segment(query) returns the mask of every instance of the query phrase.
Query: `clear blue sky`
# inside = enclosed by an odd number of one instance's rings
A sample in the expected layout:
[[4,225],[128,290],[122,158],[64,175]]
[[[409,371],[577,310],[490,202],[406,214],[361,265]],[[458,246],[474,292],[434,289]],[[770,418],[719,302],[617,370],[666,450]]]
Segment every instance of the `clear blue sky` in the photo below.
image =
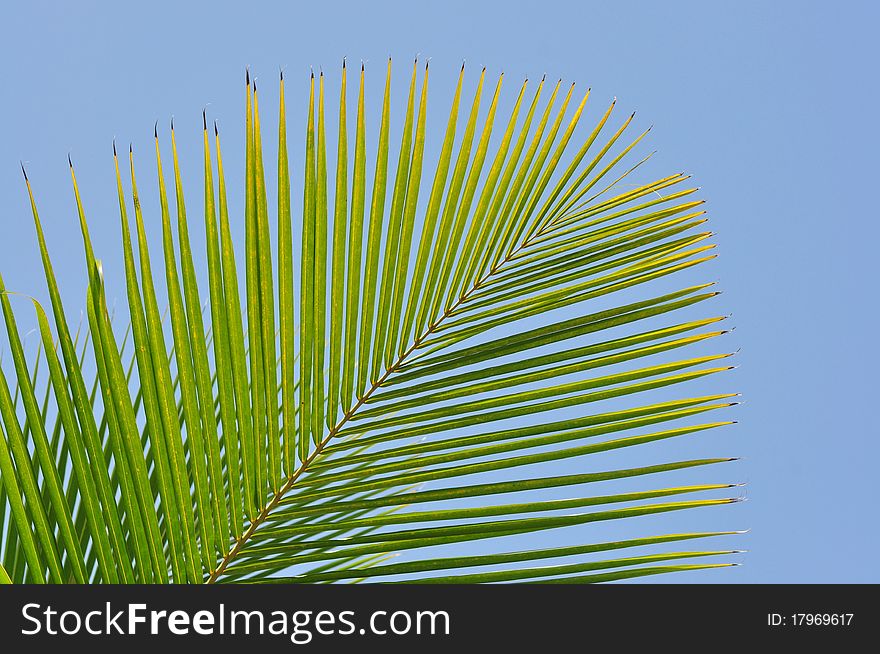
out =
[[[693,522],[677,517],[676,528],[750,528],[733,546],[749,549],[740,568],[668,581],[801,582],[880,582],[877,467],[880,456],[876,410],[878,382],[876,254],[880,234],[876,205],[866,192],[876,187],[878,141],[877,6],[869,2],[740,2],[727,4],[698,2],[347,2],[328,3],[136,3],[6,3],[0,13],[3,100],[0,104],[0,265],[8,288],[43,296],[43,283],[18,163],[23,158],[34,182],[59,273],[77,281],[82,275],[79,237],[73,220],[66,154],[71,151],[94,222],[96,248],[118,274],[118,229],[109,140],[132,141],[146,171],[150,169],[152,125],[176,115],[191,197],[199,198],[200,111],[206,104],[225,130],[230,162],[240,155],[243,72],[246,65],[273,91],[279,66],[291,80],[305,80],[310,64],[336,75],[343,55],[377,71],[389,54],[406,63],[417,53],[432,59],[432,87],[442,108],[461,61],[520,79],[545,73],[591,87],[596,98],[615,97],[644,124],[655,124],[650,146],[659,150],[655,164],[664,170],[692,172],[707,199],[721,257],[702,273],[725,290],[717,311],[732,312],[736,330],[724,346],[737,349],[739,369],[724,381],[724,388],[743,392],[745,403],[734,411],[741,424],[708,442],[706,454],[742,455],[745,460],[722,472],[723,481],[746,481],[749,502]],[[290,85],[287,99],[293,125],[304,114],[303,86]],[[64,297],[70,307],[82,306],[82,284],[67,283]],[[301,157],[299,141],[292,141],[291,157]]]

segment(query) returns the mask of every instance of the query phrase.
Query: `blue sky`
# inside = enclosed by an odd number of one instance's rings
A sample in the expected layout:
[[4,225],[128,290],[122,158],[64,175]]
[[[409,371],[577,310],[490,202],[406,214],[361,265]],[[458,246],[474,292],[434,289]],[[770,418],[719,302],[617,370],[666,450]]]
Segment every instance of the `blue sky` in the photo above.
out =
[[[334,81],[342,56],[374,69],[373,106],[386,56],[408,63],[415,54],[430,58],[438,121],[462,60],[515,81],[544,74],[592,87],[598,106],[613,97],[644,126],[654,123],[649,146],[659,150],[652,163],[658,170],[691,172],[707,200],[720,257],[700,274],[725,290],[716,306],[737,328],[724,347],[738,350],[736,371],[724,381],[724,389],[742,392],[745,402],[734,411],[739,424],[711,442],[706,453],[744,457],[723,481],[744,481],[749,502],[692,523],[680,518],[677,527],[751,529],[735,545],[749,550],[740,568],[668,581],[799,582],[880,582],[876,468],[880,455],[875,410],[877,351],[876,250],[880,234],[875,203],[861,193],[876,185],[878,131],[873,123],[878,104],[876,28],[880,14],[874,3],[782,2],[769,3],[635,2],[596,3],[354,2],[291,8],[287,3],[91,3],[12,3],[0,10],[3,101],[0,105],[0,267],[9,288],[43,297],[43,282],[17,160],[25,161],[36,191],[61,280],[82,277],[79,237],[73,218],[66,155],[71,152],[94,223],[95,246],[111,274],[121,270],[110,144],[113,137],[135,149],[149,170],[153,122],[175,116],[184,167],[192,169],[190,196],[199,198],[202,107],[219,120],[229,161],[239,160],[244,66],[266,81],[272,104],[279,66],[286,72],[290,124],[301,125],[308,67],[323,68]],[[64,294],[69,307],[83,306],[81,284],[68,283]],[[300,141],[291,139],[292,162],[301,156]]]

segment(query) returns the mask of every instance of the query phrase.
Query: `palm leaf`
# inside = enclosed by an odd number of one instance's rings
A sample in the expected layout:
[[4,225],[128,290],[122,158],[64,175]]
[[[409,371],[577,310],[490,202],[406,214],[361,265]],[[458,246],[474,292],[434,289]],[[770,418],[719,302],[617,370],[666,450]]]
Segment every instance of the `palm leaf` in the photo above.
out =
[[[325,75],[309,77],[301,220],[294,225],[283,75],[279,96],[276,218],[270,219],[259,97],[249,72],[246,81],[244,280],[240,279],[217,127],[212,147],[203,111],[204,260],[192,249],[181,165],[173,125],[170,134],[174,200],[172,212],[155,129],[160,206],[142,207],[129,152],[129,191],[116,167],[129,328],[120,344],[106,301],[108,283],[94,254],[80,191],[72,176],[86,262],[87,328],[72,337],[29,180],[27,184],[52,311],[33,300],[41,343],[37,357],[28,359],[11,296],[0,281],[0,297],[12,362],[8,375],[0,365],[0,582],[209,582],[322,583],[345,581],[590,583],[733,565],[731,549],[668,550],[677,543],[732,536],[734,530],[657,534],[603,541],[589,524],[734,504],[736,484],[714,481],[675,486],[652,479],[732,461],[732,457],[664,458],[630,468],[603,464],[603,453],[657,443],[652,452],[675,454],[666,442],[732,424],[713,413],[735,404],[734,394],[689,389],[731,368],[725,352],[713,352],[723,315],[694,315],[719,293],[691,278],[694,268],[714,258],[703,208],[683,173],[629,183],[651,156],[631,160],[649,129],[629,137],[634,114],[616,123],[615,101],[579,136],[591,102],[556,83],[545,101],[545,82],[520,84],[507,110],[502,76],[493,85],[483,70],[470,94],[461,69],[434,163],[427,67],[412,64],[399,135],[392,138],[392,73],[389,59],[374,149],[368,149],[367,72],[361,66],[353,139],[349,144],[347,69],[343,62],[335,144],[327,120]],[[159,216],[163,275],[155,279],[144,214]],[[529,535],[568,529],[577,542],[525,549]],[[157,299],[164,291],[169,299],[167,331]],[[207,265],[207,290],[198,282],[201,261]],[[604,481],[613,490],[589,492]]]

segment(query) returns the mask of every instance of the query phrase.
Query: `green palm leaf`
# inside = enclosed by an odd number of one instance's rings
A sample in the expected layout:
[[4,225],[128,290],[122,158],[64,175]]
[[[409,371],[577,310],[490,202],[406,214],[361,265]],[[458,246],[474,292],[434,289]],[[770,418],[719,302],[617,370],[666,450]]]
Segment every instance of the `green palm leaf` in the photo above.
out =
[[[16,321],[14,299],[0,281],[0,298],[12,363],[8,375],[0,365],[0,582],[209,582],[323,583],[341,581],[590,583],[728,566],[735,549],[666,550],[667,545],[738,534],[710,530],[595,541],[590,524],[735,503],[735,484],[715,481],[676,486],[651,479],[732,461],[730,457],[658,460],[639,466],[615,467],[603,453],[702,434],[731,423],[713,413],[735,404],[734,395],[689,388],[731,368],[726,353],[706,353],[722,334],[720,315],[693,316],[718,294],[707,283],[675,282],[712,257],[704,212],[682,173],[632,184],[627,181],[651,156],[630,160],[650,129],[629,137],[634,114],[615,124],[615,102],[579,137],[590,96],[556,84],[545,100],[545,83],[522,82],[507,112],[502,76],[492,85],[483,69],[471,96],[465,92],[462,66],[441,141],[433,142],[427,66],[412,65],[399,135],[392,130],[392,79],[389,59],[375,147],[369,148],[365,68],[361,67],[351,144],[344,62],[334,144],[327,122],[325,76],[309,77],[301,221],[293,223],[291,175],[283,75],[279,95],[277,205],[270,208],[257,85],[246,76],[244,280],[239,277],[218,129],[212,145],[203,113],[205,258],[193,251],[174,127],[170,133],[174,210],[169,199],[156,129],[159,207],[142,207],[129,152],[130,191],[116,167],[129,327],[120,345],[106,301],[108,280],[95,257],[76,177],[72,178],[86,261],[87,330],[72,337],[31,187],[27,184],[52,311],[34,301],[41,348],[30,361]],[[162,276],[155,279],[144,214],[158,217],[162,238]],[[528,535],[567,529],[578,542],[524,550]],[[167,329],[157,298],[164,291],[169,298]],[[200,264],[207,264],[207,290],[198,282]],[[589,491],[600,482],[614,482],[613,491]]]

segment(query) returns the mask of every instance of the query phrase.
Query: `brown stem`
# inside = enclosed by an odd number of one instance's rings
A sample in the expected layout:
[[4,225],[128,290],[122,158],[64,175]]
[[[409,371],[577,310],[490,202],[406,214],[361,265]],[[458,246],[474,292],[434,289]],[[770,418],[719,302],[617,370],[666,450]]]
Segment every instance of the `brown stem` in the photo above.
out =
[[461,296],[432,323],[428,327],[423,334],[416,338],[413,343],[367,390],[318,444],[314,450],[287,479],[283,485],[272,497],[242,535],[234,542],[233,546],[220,562],[218,566],[209,576],[205,583],[215,583],[245,544],[292,487],[298,478],[303,474],[314,459],[318,457],[330,441],[353,416],[356,412],[388,378],[391,374],[399,369],[405,362],[407,357],[427,339],[445,319],[468,299],[469,295],[480,287],[486,279],[497,272],[502,267],[518,252],[527,246],[527,242],[507,253],[500,263],[473,284],[470,290]]

